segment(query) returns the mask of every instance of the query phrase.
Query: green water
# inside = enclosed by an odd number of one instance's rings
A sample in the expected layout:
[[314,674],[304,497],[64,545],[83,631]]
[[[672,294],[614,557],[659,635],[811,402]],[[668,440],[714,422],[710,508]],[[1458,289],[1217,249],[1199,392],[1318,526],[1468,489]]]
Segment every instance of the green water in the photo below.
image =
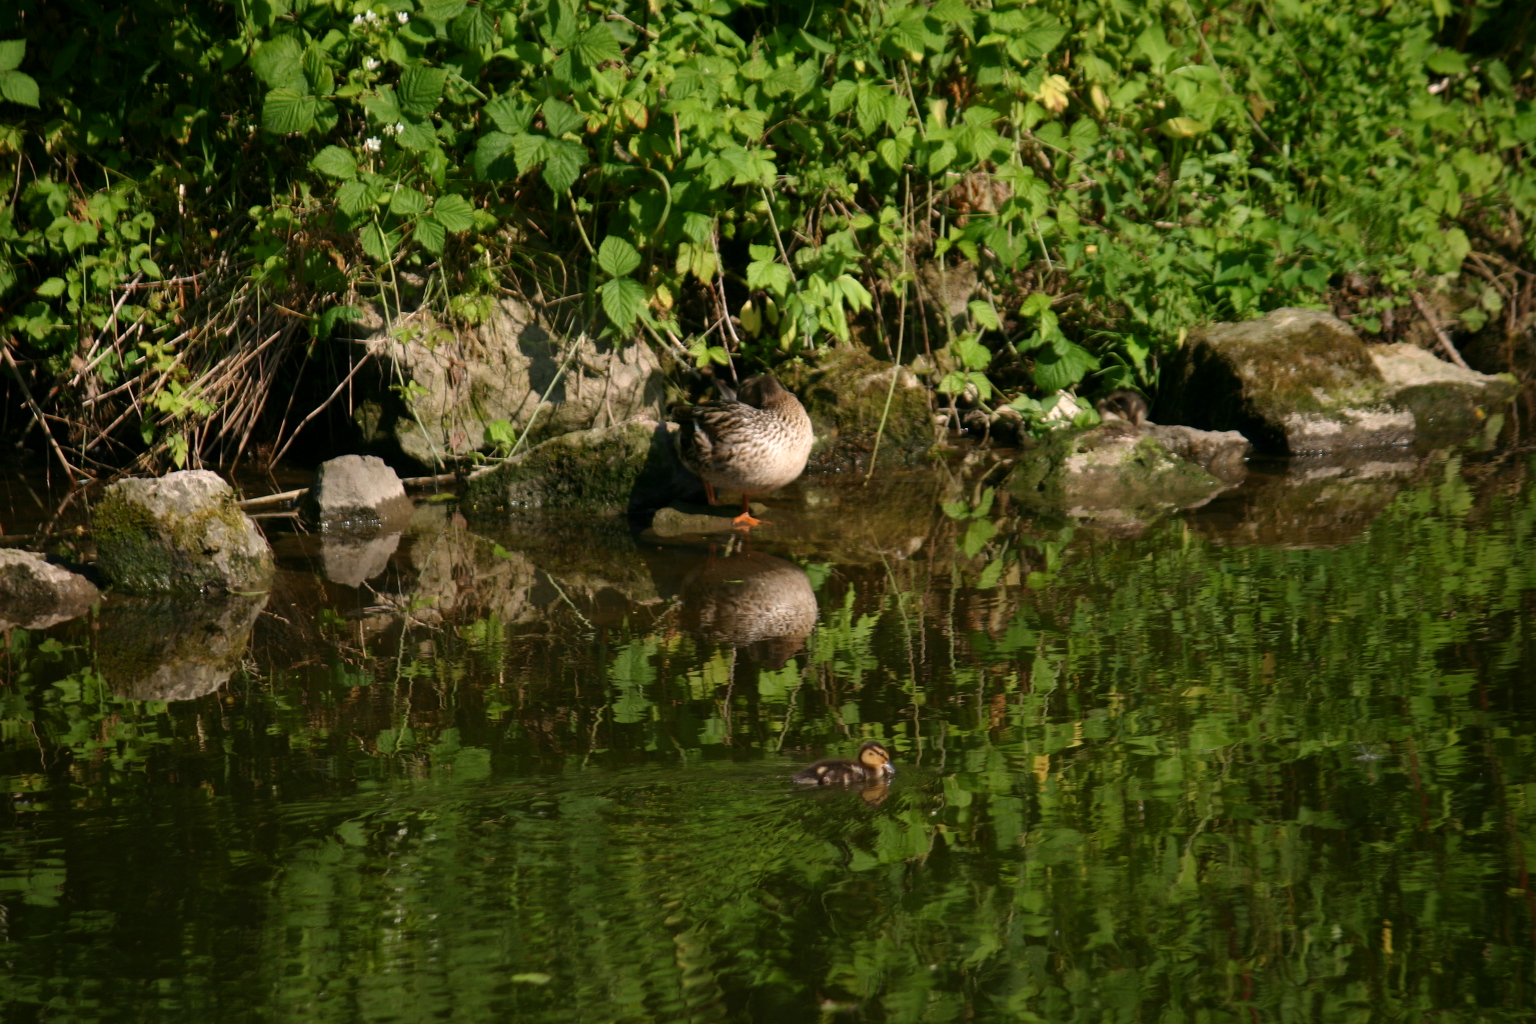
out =
[[[122,607],[42,632],[12,631],[0,662],[0,1012],[9,1021],[1215,1021],[1529,1021],[1536,1005],[1536,904],[1527,869],[1536,852],[1536,650],[1536,497],[1523,455],[1464,462],[1442,456],[1383,470],[1293,470],[1151,527],[1032,520],[958,470],[906,477],[879,487],[813,480],[783,496],[752,551],[650,542],[613,523],[464,521],[450,505],[427,504],[367,588],[334,583],[350,553],[270,522],[283,574],[262,609]],[[849,755],[868,736],[891,746],[899,770],[889,790],[800,792],[788,776],[817,755]]]

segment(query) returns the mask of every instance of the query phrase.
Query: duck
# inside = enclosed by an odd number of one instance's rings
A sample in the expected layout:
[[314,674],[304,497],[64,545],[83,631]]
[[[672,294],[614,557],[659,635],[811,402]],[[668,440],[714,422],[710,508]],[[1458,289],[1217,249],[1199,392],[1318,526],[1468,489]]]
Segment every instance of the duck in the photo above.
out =
[[746,379],[735,390],[716,378],[719,400],[674,409],[673,418],[682,428],[677,435],[678,454],[684,465],[703,480],[708,504],[714,505],[716,488],[741,492],[742,512],[732,520],[738,530],[769,524],[750,515],[750,497],[777,490],[798,478],[804,470],[814,439],[813,426],[800,401],[770,374],[760,374]]
[[826,759],[818,761],[792,776],[794,782],[804,785],[829,786],[864,786],[874,784],[882,785],[895,773],[888,750],[878,741],[867,741],[859,748],[857,760],[839,759]]
[[1148,418],[1148,403],[1142,395],[1133,390],[1117,390],[1098,400],[1094,406],[1103,421],[1118,420],[1126,422],[1138,430],[1154,425]]

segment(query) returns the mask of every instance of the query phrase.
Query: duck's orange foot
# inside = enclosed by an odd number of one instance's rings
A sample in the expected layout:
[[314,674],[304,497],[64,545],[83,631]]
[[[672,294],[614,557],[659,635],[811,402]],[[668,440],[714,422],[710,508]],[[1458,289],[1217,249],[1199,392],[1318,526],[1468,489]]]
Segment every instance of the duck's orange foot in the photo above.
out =
[[733,518],[733,528],[737,530],[749,530],[754,527],[758,526],[773,525],[771,522],[760,520],[754,517],[748,512],[744,512]]

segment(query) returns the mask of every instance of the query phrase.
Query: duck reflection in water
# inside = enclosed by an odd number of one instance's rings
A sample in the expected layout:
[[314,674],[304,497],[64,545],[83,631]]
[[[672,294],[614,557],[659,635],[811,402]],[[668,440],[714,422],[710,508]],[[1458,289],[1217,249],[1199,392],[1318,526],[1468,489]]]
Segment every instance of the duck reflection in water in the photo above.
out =
[[806,572],[792,562],[759,552],[744,551],[723,559],[712,555],[682,582],[679,620],[684,628],[710,641],[745,649],[752,660],[771,668],[780,668],[801,649],[817,622],[818,610],[815,593]]

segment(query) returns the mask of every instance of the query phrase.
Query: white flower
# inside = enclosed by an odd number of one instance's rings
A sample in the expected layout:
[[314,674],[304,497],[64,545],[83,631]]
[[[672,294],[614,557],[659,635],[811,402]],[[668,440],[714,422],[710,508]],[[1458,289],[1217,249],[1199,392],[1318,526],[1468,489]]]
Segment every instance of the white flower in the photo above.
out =
[[396,136],[400,135],[405,129],[404,123],[396,123],[393,127],[393,134]]
[[379,21],[379,17],[376,12],[370,9],[364,15],[365,19],[368,24],[375,24]]
[[369,71],[372,71],[376,69],[380,66],[380,62],[377,58],[369,57],[364,60],[364,68]]
[[409,23],[410,17],[408,13],[404,11],[400,11],[396,13],[396,18],[399,23],[403,25]]
[[368,137],[363,144],[363,148],[368,152],[378,152],[381,148],[381,140],[376,137]]
[[364,24],[364,16],[361,14],[357,14],[354,18],[352,23],[356,26],[360,26]]

